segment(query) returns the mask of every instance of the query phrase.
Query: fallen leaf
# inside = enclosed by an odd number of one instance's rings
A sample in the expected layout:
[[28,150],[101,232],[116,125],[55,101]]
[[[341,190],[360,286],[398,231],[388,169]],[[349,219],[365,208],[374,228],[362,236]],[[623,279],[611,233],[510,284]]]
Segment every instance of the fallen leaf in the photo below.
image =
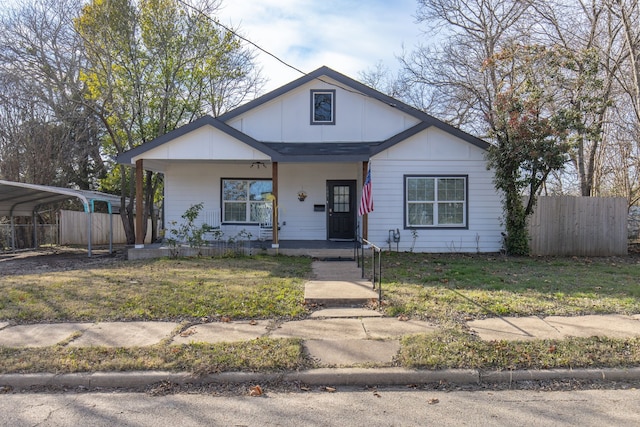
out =
[[258,322],[256,320],[252,320],[248,323],[253,326],[257,325]]
[[310,388],[308,387],[302,386],[301,385],[300,390],[305,391],[310,391]]
[[255,386],[250,387],[250,390],[249,395],[254,397],[261,396],[263,393],[262,389],[259,385],[255,385]]
[[430,405],[439,403],[439,399],[435,398],[432,398],[428,400],[428,404],[430,404]]
[[327,386],[328,387],[324,387],[324,389],[326,392],[330,392],[331,393],[336,392],[336,388]]
[[180,336],[183,337],[187,337],[191,335],[199,333],[196,330],[196,328],[190,328],[186,330],[181,332],[180,331]]
[[402,314],[397,317],[397,319],[400,321],[408,321],[409,319],[410,318],[406,315]]
[[231,322],[231,318],[228,316],[222,316],[221,318],[221,322]]
[[555,353],[556,351],[556,347],[555,345],[551,345],[549,348],[549,353]]
[[382,396],[377,392],[379,391],[375,391],[374,390],[373,395],[379,398]]

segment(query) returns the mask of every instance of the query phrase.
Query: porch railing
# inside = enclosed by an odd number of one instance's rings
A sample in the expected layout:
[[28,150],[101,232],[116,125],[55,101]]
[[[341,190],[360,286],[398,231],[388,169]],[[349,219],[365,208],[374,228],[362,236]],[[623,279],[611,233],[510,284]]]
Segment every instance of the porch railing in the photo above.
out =
[[[365,278],[365,260],[370,259],[370,270],[373,289],[378,291],[379,302],[382,302],[382,288],[381,286],[382,282],[381,259],[382,249],[366,239],[360,237],[358,240],[360,248],[359,255],[360,256],[356,257],[358,265],[361,269],[362,273],[362,278]],[[366,255],[370,254],[370,256]]]

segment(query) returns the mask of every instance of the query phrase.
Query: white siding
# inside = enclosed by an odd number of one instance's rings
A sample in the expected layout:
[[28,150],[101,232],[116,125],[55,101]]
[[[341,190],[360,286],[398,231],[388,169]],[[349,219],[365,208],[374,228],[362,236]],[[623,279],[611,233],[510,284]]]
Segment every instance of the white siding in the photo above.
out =
[[[282,240],[326,240],[326,212],[314,212],[314,204],[326,205],[326,180],[357,180],[361,163],[327,164],[303,164],[279,164],[278,172],[279,182],[279,208],[281,229],[278,237]],[[183,222],[181,216],[191,205],[204,202],[203,211],[220,210],[221,196],[221,178],[261,178],[270,179],[272,175],[271,165],[258,170],[250,167],[248,163],[220,163],[191,162],[187,163],[172,163],[165,174],[165,204],[166,208],[165,227],[170,228],[170,222],[175,220],[178,224]],[[258,233],[258,226],[223,225],[224,239],[234,236],[244,229],[252,233],[254,240]],[[303,203],[298,200],[297,194],[302,189],[309,195]]]
[[[204,203],[203,212],[212,211],[220,212],[221,194],[221,178],[271,178],[271,168],[254,169],[247,163],[220,163],[190,162],[188,163],[172,163],[167,169],[165,176],[165,228],[171,229],[171,221],[175,221],[179,224],[183,222],[181,215],[191,206],[200,202]],[[235,236],[243,227],[226,227],[224,239]],[[246,227],[255,237],[257,234],[257,227]]]
[[[260,141],[271,142],[344,142],[383,141],[417,124],[417,119],[391,106],[384,104],[365,95],[341,89],[339,83],[332,85],[319,80],[315,80],[256,108],[230,121],[230,125]],[[313,89],[327,89],[336,91],[334,102],[336,119],[334,125],[311,125],[311,96],[309,92]]]
[[[438,130],[430,129],[372,158],[372,182],[375,210],[369,216],[369,240],[377,245],[388,248],[389,230],[399,229],[401,236],[399,247],[400,251],[410,251],[413,242],[412,229],[404,229],[404,175],[418,174],[433,175],[468,175],[468,229],[418,229],[414,252],[497,252],[501,246],[501,220],[502,210],[500,198],[493,185],[493,173],[487,170],[483,151],[476,147]],[[397,246],[392,243],[392,250]]]
[[161,160],[241,160],[270,160],[269,156],[228,135],[210,126],[204,126],[144,153],[144,159]]

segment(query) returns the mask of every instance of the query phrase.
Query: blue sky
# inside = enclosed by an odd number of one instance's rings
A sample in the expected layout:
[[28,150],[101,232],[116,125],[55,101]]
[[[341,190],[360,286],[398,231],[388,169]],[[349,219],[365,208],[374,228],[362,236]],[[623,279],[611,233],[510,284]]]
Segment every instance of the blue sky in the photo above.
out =
[[[411,51],[418,42],[421,28],[415,23],[417,0],[224,0],[218,15],[222,23],[240,27],[241,34],[286,62],[305,72],[310,72],[324,65],[356,79],[360,71],[371,69],[380,61],[394,71],[399,64],[395,57],[401,54],[403,43],[406,50]],[[266,89],[271,90],[298,78],[300,74],[261,52],[258,61],[269,81]]]

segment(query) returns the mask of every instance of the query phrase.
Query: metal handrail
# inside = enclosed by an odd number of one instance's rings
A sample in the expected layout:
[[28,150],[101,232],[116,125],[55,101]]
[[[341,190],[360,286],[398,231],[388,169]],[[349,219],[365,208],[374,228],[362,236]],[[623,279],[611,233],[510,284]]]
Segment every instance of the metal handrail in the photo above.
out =
[[379,300],[380,303],[382,300],[382,290],[381,286],[382,282],[381,259],[382,249],[366,239],[362,238],[359,238],[360,244],[360,249],[361,256],[358,261],[362,270],[362,278],[365,277],[364,254],[365,249],[371,249],[372,255],[372,280],[373,288],[375,291],[377,285]]

